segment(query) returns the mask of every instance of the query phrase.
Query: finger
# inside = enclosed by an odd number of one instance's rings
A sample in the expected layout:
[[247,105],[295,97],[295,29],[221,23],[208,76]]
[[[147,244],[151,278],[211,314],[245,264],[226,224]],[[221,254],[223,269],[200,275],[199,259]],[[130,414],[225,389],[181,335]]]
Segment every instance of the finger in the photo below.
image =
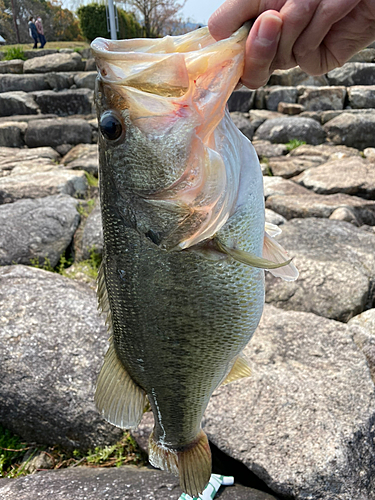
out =
[[226,0],[211,16],[208,22],[208,26],[210,33],[217,41],[228,37],[233,33],[247,21],[257,17],[261,12],[259,12],[261,0]]
[[278,44],[283,23],[280,14],[276,11],[266,11],[257,18],[249,34],[246,44],[245,63],[244,72],[241,80],[248,88],[257,88],[263,85],[268,81],[271,71],[271,66],[278,48]]
[[273,69],[287,69],[296,66],[296,61],[294,57],[293,50],[294,44],[311,20],[317,7],[322,0],[287,0],[280,10],[283,21],[283,27],[277,53],[273,65]]
[[[293,50],[294,55],[297,61],[306,61],[307,57],[310,60],[308,66],[316,68],[316,58],[312,58],[312,54],[320,52],[325,48],[321,45],[327,35],[331,30],[333,26],[346,17],[350,12],[354,12],[355,7],[360,3],[360,0],[336,0],[335,2],[323,0],[317,8],[313,17],[310,22],[308,27],[304,31],[295,43]],[[361,25],[352,14],[348,22],[359,29],[356,35],[360,37],[362,29]],[[334,39],[339,35],[339,39],[343,41],[350,36],[350,25],[349,30],[343,31],[341,36],[335,28],[336,35]],[[365,22],[364,16],[359,13],[364,22]],[[352,45],[353,40],[349,41]]]
[[333,25],[329,32],[320,45],[312,51],[310,57],[298,57],[298,63],[304,71],[317,75],[325,73],[343,64],[353,55],[373,41],[375,40],[375,3],[368,2],[367,6],[361,1],[348,15]]

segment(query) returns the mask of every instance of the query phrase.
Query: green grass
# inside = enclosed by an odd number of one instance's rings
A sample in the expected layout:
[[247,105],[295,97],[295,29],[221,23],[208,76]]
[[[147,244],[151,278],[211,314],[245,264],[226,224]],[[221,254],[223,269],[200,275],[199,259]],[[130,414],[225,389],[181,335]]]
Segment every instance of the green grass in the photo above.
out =
[[26,60],[27,59],[24,53],[24,51],[22,47],[18,46],[12,46],[4,50],[5,56],[4,54],[3,60],[7,61],[11,60],[16,59]]
[[305,144],[307,143],[305,141],[301,141],[297,139],[293,139],[286,143],[286,147],[289,152],[298,147]]
[[89,185],[89,186],[94,187],[98,187],[98,178],[97,178],[93,175],[87,172],[85,172],[85,174],[87,181]]
[[[58,446],[49,447],[45,446],[28,445],[20,440],[21,439],[0,425],[0,477],[13,478],[29,474],[25,469],[28,462],[41,451],[48,453],[53,459],[54,465],[54,469],[73,467],[80,465],[95,467],[117,467],[130,464],[135,465],[146,465],[147,461],[147,457],[140,449],[132,436],[126,431],[121,440],[112,446],[98,447],[85,453],[80,450],[66,450]],[[32,450],[31,454],[26,462],[22,462],[27,450]]]

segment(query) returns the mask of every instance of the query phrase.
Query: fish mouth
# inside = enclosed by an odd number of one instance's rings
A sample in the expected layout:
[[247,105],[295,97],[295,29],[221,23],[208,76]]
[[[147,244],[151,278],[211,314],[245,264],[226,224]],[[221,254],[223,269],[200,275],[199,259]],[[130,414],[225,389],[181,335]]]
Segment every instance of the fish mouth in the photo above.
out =
[[131,87],[144,92],[164,97],[182,97],[188,93],[190,85],[196,78],[217,66],[221,62],[230,61],[232,57],[243,51],[245,41],[250,28],[248,22],[228,38],[217,42],[210,34],[207,27],[179,36],[168,36],[158,39],[149,39],[143,38],[124,40],[110,40],[102,38],[97,38],[92,42],[91,47],[97,66],[100,78],[103,82],[123,86]]

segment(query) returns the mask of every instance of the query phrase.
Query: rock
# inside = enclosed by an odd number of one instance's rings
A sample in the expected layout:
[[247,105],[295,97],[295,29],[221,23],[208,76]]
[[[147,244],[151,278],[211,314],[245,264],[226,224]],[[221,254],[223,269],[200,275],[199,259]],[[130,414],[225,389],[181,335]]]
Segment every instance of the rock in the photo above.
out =
[[93,249],[97,254],[102,255],[103,251],[103,238],[102,221],[100,207],[98,202],[88,217],[86,223],[84,227],[82,239],[82,259],[88,259]]
[[34,199],[59,194],[67,194],[71,196],[83,197],[87,191],[88,185],[84,171],[71,171],[57,168],[47,171],[42,171],[17,175],[12,175],[0,178],[0,204],[13,202],[19,199],[28,198]]
[[[86,70],[86,72],[79,73],[75,75],[74,76],[74,82],[78,89],[79,88],[85,88],[93,90],[95,89],[95,83],[97,75],[97,71],[90,71]],[[95,59],[94,62],[95,64]]]
[[63,90],[56,92],[48,90],[35,92],[32,94],[42,114],[48,113],[52,113],[60,116],[64,116],[78,114],[89,114],[92,112],[93,102],[93,93],[90,89],[83,89]]
[[74,79],[73,74],[60,72],[60,73],[50,72],[45,74],[45,78],[48,83],[50,90],[60,90],[70,88],[74,83]]
[[270,87],[265,97],[266,109],[273,111],[278,111],[278,105],[280,102],[291,103],[297,103],[298,92],[295,87],[289,87],[277,86],[275,87]]
[[48,55],[55,54],[59,53],[57,49],[39,49],[37,50],[28,50],[24,51],[25,56],[27,59],[31,59],[37,57],[42,57]]
[[282,101],[278,103],[277,111],[284,114],[289,115],[297,115],[301,113],[305,110],[305,107],[300,104],[282,102]]
[[[69,499],[80,500],[138,500],[177,500],[182,493],[178,478],[169,473],[149,468],[142,468],[130,466],[124,466],[113,468],[99,468],[79,467],[40,473],[7,481],[0,485],[0,500],[33,500],[37,498],[41,500],[65,500]],[[237,485],[219,488],[220,500],[276,500],[276,497],[255,489]]]
[[293,179],[296,182],[309,189],[319,194],[324,194],[343,193],[360,196],[369,199],[374,197],[375,193],[375,170],[372,163],[358,157],[353,157],[342,160],[333,160],[317,167],[308,169]]
[[297,156],[295,157],[283,156],[281,157],[270,157],[268,165],[271,171],[273,176],[280,176],[285,178],[289,178],[294,176],[302,172],[307,169],[320,165],[322,162],[320,157],[307,157]]
[[1,61],[0,64],[0,74],[19,74],[23,73],[23,71],[24,61],[20,59],[12,59],[14,60],[6,61]]
[[98,167],[99,163],[98,154],[98,148],[97,144],[78,144],[78,145],[69,150],[69,152],[62,158],[61,162],[67,168],[75,170],[84,170],[96,176],[98,175]]
[[255,110],[250,110],[249,114],[250,120],[252,123],[255,129],[256,129],[263,123],[267,120],[275,118],[281,118],[283,114],[276,112],[263,109],[257,109]]
[[281,225],[285,223],[286,221],[285,217],[267,208],[265,210],[265,218],[266,222],[276,225]]
[[287,196],[296,195],[298,196],[306,194],[308,195],[311,194],[309,190],[303,187],[292,181],[281,178],[283,177],[273,176],[263,176],[264,190],[264,195],[266,199],[270,196],[277,195],[289,195]]
[[11,121],[7,122],[0,122],[0,147],[13,147],[18,148],[24,146],[24,135],[27,128],[27,123],[23,122],[14,122]]
[[360,153],[357,149],[339,145],[336,146],[327,144],[322,144],[314,146],[307,144],[303,144],[294,149],[290,152],[288,156],[291,157],[298,156],[318,158],[318,156],[321,160],[321,163],[325,163],[329,160],[348,158],[354,156],[361,157]]
[[30,92],[40,90],[46,90],[50,88],[46,79],[44,75],[39,74],[33,75],[16,75],[0,74],[0,92],[10,92],[19,91]]
[[355,85],[375,85],[375,63],[348,62],[342,66],[331,71],[326,75],[329,83],[329,85],[343,85],[349,87]]
[[256,91],[245,88],[247,87],[243,87],[238,90],[234,91],[229,98],[228,103],[228,107],[230,112],[238,111],[239,112],[248,112],[253,106]]
[[65,54],[63,53],[56,53],[27,60],[24,64],[24,73],[40,73],[72,71],[82,71],[84,68],[84,64],[81,57],[78,53]]
[[369,147],[371,148],[366,148],[363,152],[364,155],[367,160],[374,162],[375,160],[375,148]]
[[334,118],[328,122],[323,127],[328,139],[335,144],[342,144],[362,150],[368,147],[373,147],[374,143],[375,127],[375,112],[370,113],[352,114],[345,112]]
[[275,70],[272,74],[267,84],[268,85],[298,86],[299,85],[324,86],[328,84],[328,80],[324,75],[320,76],[311,76],[304,72],[299,67],[295,67],[285,70]]
[[262,124],[256,131],[255,137],[258,139],[268,140],[274,143],[286,143],[294,139],[304,141],[310,144],[319,144],[323,142],[325,138],[325,133],[323,129],[315,120],[306,118],[294,117],[282,117],[284,118],[271,119]]
[[354,316],[362,312],[368,302],[374,299],[371,284],[375,277],[375,255],[373,251],[375,243],[375,236],[360,229],[346,222],[314,218],[294,219],[283,225],[283,232],[277,239],[288,252],[300,273],[298,280],[294,282],[285,282],[267,273],[266,280],[266,301],[272,303],[278,307],[290,310],[312,312],[321,316],[346,322]]
[[368,63],[375,62],[375,49],[373,48],[365,48],[360,51],[352,57],[349,61],[350,62],[363,62]]
[[251,140],[253,137],[255,129],[254,125],[251,123],[249,119],[245,118],[243,114],[239,112],[231,112],[230,115],[234,123],[237,127],[247,138]]
[[23,199],[10,204],[0,205],[0,225],[2,229],[0,235],[0,266],[17,263],[28,264],[38,261],[40,265],[44,264],[45,258],[49,261],[51,266],[55,268],[71,241],[81,219],[77,211],[78,200],[66,195],[58,195],[37,199]]
[[0,115],[3,116],[37,114],[39,110],[37,105],[34,100],[32,96],[28,93],[19,91],[20,92],[8,92],[0,93]]
[[252,143],[257,153],[259,158],[266,157],[272,157],[279,156],[287,154],[288,151],[285,145],[281,144],[274,144],[269,141],[263,140],[253,140]]
[[[25,455],[22,461],[23,471],[30,473],[43,469],[50,469],[54,467],[55,461],[51,455],[43,451],[38,453],[36,449],[30,449]],[[1,489],[0,492],[1,495]]]
[[90,58],[85,61],[85,66],[84,70],[88,72],[92,71],[96,71],[96,63],[94,58]]
[[348,323],[349,328],[352,336],[359,349],[361,350],[366,357],[370,370],[373,381],[375,382],[375,309],[372,308],[352,318]]
[[361,86],[353,86],[348,88],[348,97],[349,105],[353,108],[357,109],[368,108],[375,108],[375,85],[366,86],[362,85]]
[[65,144],[60,145],[55,147],[55,149],[61,156],[65,156],[74,146],[70,144],[65,143]]
[[288,219],[313,217],[322,218],[328,218],[336,220],[345,220],[356,225],[366,224],[371,225],[375,225],[375,202],[344,194],[321,195],[312,193],[308,191],[300,194],[276,194],[268,196],[266,206]]
[[332,500],[359,500],[372,498],[375,489],[374,434],[375,395],[374,388],[365,359],[350,337],[348,327],[337,322],[306,313],[293,311],[287,312],[266,305],[260,325],[246,349],[245,354],[252,369],[252,376],[219,388],[211,399],[203,421],[203,427],[212,442],[227,454],[241,461],[262,479],[281,498]]
[[1,318],[0,413],[2,425],[29,442],[85,449],[116,442],[122,436],[122,431],[104,421],[96,410],[93,402],[95,382],[108,346],[108,335],[102,318],[98,317],[95,292],[85,285],[53,273],[20,265],[0,267],[0,281],[1,287],[0,302]]
[[346,95],[346,87],[321,87],[305,87],[299,88],[300,95],[298,98],[298,103],[304,106],[306,110],[312,111],[316,111],[336,109],[340,110],[343,109]]
[[344,110],[332,110],[324,111],[320,112],[320,118],[321,124],[325,124],[329,121],[343,114],[358,115],[373,115],[375,110],[373,109],[365,109],[367,108],[359,109],[347,109],[347,108]]
[[30,122],[25,137],[25,141],[27,146],[32,148],[42,146],[48,146],[55,147],[64,143],[72,144],[87,143],[91,143],[91,127],[84,119],[61,118],[56,119],[36,120]]
[[8,147],[0,147],[0,170],[3,169],[12,170],[19,162],[44,159],[48,159],[55,163],[59,158],[59,154],[53,149],[49,147],[43,147],[31,149],[20,149]]

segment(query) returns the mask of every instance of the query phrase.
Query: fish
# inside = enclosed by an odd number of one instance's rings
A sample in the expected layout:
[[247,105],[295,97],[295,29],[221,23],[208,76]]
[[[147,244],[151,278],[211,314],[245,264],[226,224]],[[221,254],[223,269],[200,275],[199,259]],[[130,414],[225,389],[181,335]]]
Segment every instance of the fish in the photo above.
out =
[[182,490],[193,497],[202,492],[211,475],[211,454],[207,436],[201,427],[202,418],[211,396],[218,386],[252,374],[248,364],[241,353],[251,338],[260,320],[264,303],[264,269],[288,280],[295,280],[299,272],[274,238],[279,230],[276,226],[266,226],[262,174],[257,155],[250,141],[241,134],[230,118],[227,102],[243,71],[245,42],[250,27],[244,26],[227,39],[216,42],[205,27],[184,35],[153,39],[109,40],[97,37],[91,44],[98,70],[95,93],[99,131],[99,184],[104,242],[103,258],[98,277],[99,308],[105,314],[110,336],[109,348],[98,378],[95,399],[98,410],[107,421],[123,429],[133,429],[138,426],[147,405],[151,407],[155,423],[149,442],[149,461],[154,466],[179,475]]

